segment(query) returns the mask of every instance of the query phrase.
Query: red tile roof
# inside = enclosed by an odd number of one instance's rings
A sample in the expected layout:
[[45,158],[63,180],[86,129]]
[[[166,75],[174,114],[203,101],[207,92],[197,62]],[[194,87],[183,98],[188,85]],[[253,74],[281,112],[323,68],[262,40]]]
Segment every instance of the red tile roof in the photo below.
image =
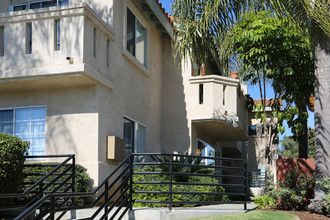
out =
[[[272,106],[270,105],[274,103],[274,99],[267,99],[265,100],[266,102],[266,107]],[[261,99],[254,99],[254,104],[258,104],[261,103]],[[277,100],[279,101],[280,106],[284,106],[283,105],[282,99]]]
[[170,14],[168,14],[162,6],[162,4],[157,0],[155,0],[155,1],[160,9],[164,16],[167,20],[173,29],[174,29],[173,18]]

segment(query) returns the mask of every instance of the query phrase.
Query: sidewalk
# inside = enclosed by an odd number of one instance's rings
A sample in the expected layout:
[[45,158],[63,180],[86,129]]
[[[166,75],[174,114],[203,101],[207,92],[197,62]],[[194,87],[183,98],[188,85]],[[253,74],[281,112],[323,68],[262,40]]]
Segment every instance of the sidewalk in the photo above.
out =
[[135,208],[129,212],[129,220],[179,220],[192,218],[197,217],[203,217],[219,215],[224,215],[244,213],[250,210],[255,209],[255,205],[251,203],[248,203],[246,211],[243,204],[227,204],[215,205],[205,206],[190,208],[173,208],[172,211],[169,211],[168,208]]

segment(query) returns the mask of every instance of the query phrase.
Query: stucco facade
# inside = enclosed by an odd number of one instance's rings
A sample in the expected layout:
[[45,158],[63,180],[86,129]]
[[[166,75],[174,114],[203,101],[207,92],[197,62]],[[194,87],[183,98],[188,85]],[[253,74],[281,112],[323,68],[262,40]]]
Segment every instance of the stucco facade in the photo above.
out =
[[[217,72],[207,71],[206,76],[192,76],[192,63],[188,60],[183,61],[181,70],[177,67],[172,55],[171,36],[172,25],[155,1],[142,1],[69,0],[65,5],[17,11],[11,11],[14,5],[24,4],[31,1],[12,1],[6,0],[0,2],[0,26],[3,30],[4,36],[1,40],[4,46],[4,55],[0,57],[0,110],[36,106],[44,106],[46,110],[45,140],[45,154],[76,154],[77,163],[81,164],[87,168],[96,186],[119,162],[107,160],[107,136],[115,136],[125,140],[125,119],[143,128],[144,152],[189,152],[194,153],[197,149],[197,141],[201,140],[212,146],[220,156],[229,156],[245,158],[247,154],[248,124],[248,117],[246,105],[246,86],[242,85],[239,80],[217,75]],[[141,63],[137,57],[127,49],[127,31],[128,9],[145,31],[144,52],[145,62]],[[60,39],[60,48],[54,47],[54,41]],[[60,30],[54,27],[60,21]],[[26,34],[31,30],[33,35]]]

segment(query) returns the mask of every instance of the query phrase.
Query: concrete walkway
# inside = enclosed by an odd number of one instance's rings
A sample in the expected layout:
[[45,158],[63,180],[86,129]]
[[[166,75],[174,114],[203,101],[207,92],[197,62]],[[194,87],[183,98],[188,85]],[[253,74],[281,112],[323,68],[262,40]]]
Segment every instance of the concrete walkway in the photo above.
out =
[[[189,208],[174,208],[170,212],[168,208],[134,208],[124,215],[123,220],[180,220],[192,218],[197,217],[203,217],[220,215],[224,215],[244,213],[250,210],[255,209],[255,205],[249,202],[247,206],[248,210],[244,210],[244,204],[229,204],[213,205],[197,207]],[[76,210],[76,218],[70,218],[68,212],[64,219],[77,219],[88,218],[95,212],[97,208],[92,208],[90,209]],[[100,218],[104,213],[102,210],[96,219]],[[110,212],[112,213],[115,212],[116,208]]]
[[135,208],[129,212],[129,220],[179,220],[192,218],[197,217],[203,217],[220,215],[224,215],[244,213],[257,207],[253,204],[248,202],[247,209],[248,210],[244,210],[244,204],[227,204],[215,205],[205,206],[190,208],[173,208],[172,211],[169,211],[168,208]]

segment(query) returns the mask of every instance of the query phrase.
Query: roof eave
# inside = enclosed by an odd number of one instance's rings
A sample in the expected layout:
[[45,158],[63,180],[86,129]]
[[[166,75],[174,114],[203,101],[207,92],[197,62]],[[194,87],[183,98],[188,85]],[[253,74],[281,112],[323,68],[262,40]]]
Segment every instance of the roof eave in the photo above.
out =
[[166,31],[168,35],[169,35],[172,40],[173,37],[173,29],[172,27],[163,13],[160,9],[158,4],[157,4],[155,0],[145,0],[145,1],[149,6],[152,11],[159,21]]

